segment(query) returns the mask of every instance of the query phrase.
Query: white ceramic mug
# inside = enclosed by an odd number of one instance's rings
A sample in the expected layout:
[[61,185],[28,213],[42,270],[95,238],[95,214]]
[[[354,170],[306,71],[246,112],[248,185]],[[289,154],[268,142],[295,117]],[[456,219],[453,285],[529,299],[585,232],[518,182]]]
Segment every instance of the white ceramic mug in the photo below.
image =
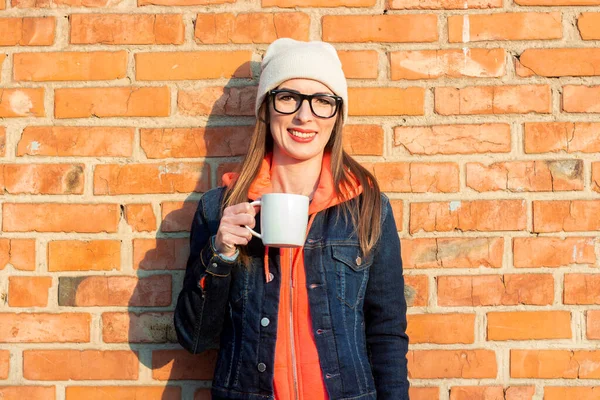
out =
[[251,232],[253,236],[260,238],[265,246],[276,247],[300,247],[304,245],[307,231],[309,200],[308,196],[286,193],[270,193],[264,195],[258,200],[251,203],[251,205],[261,207],[260,217],[261,225],[261,235],[247,226],[246,227]]

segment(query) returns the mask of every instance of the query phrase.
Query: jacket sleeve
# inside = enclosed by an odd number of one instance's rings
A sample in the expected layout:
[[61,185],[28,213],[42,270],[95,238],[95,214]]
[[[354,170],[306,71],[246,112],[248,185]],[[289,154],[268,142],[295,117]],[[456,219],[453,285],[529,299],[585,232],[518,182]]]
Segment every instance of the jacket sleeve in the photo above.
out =
[[407,325],[406,314],[407,306],[404,294],[404,282],[399,239],[391,207],[388,198],[382,195],[382,229],[381,236],[374,250],[374,258],[366,291],[364,305],[366,338],[370,361],[375,382],[378,400],[409,400],[409,386],[407,368],[408,337],[406,333]]
[[[218,228],[218,212],[210,209],[219,207],[219,201],[204,201],[208,193],[201,198],[193,220],[190,236],[190,255],[187,263],[183,286],[178,298],[174,314],[174,324],[179,343],[191,353],[199,353],[212,348],[218,348],[228,299],[231,277],[231,270],[236,265],[236,261],[228,261],[220,257],[213,247],[211,238]],[[210,214],[216,214],[211,218],[207,218],[207,209],[211,210]],[[213,204],[209,209],[208,202]]]

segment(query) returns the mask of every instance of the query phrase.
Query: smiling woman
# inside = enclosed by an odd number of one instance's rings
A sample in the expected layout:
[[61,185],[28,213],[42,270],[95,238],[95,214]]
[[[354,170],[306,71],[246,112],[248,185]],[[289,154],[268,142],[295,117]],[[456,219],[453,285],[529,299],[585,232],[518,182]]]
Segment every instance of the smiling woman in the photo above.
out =
[[[209,191],[202,197],[194,218],[186,274],[175,312],[175,324],[180,344],[194,354],[218,346],[219,352],[212,388],[212,399],[299,399],[408,400],[406,307],[399,239],[389,200],[381,194],[376,179],[343,150],[342,134],[348,113],[347,85],[336,50],[327,43],[279,39],[271,44],[263,60],[256,104],[257,121],[247,155],[238,173],[224,176],[225,187]],[[303,246],[278,245],[274,249],[252,238],[249,228],[287,230],[302,217],[301,231],[305,238]],[[270,220],[261,227],[255,226],[256,209],[252,206],[259,203],[266,209],[274,195],[279,197],[276,203],[281,220]],[[307,213],[292,205],[309,203]]]

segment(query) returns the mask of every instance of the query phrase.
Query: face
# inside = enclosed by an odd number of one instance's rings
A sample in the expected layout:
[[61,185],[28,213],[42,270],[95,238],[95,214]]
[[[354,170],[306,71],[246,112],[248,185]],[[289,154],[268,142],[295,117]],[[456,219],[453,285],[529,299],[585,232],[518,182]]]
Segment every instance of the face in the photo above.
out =
[[[331,118],[320,118],[312,113],[309,103],[306,99],[296,112],[288,115],[279,113],[273,108],[273,102],[269,100],[270,129],[274,142],[274,151],[276,155],[292,162],[305,161],[316,158],[321,158],[332,133],[337,118],[337,114]],[[329,88],[320,82],[308,79],[292,79],[282,83],[277,89],[295,91],[305,95],[320,94],[334,94]],[[337,112],[341,112],[341,105]]]

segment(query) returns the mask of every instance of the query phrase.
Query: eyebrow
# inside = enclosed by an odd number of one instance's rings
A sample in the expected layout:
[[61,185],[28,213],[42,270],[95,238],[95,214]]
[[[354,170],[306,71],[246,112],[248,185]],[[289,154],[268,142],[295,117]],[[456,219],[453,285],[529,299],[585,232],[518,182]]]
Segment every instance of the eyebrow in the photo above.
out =
[[[281,87],[277,90],[283,90],[299,94],[303,94],[301,92],[296,90],[284,87]],[[335,95],[331,92],[315,92],[317,93],[313,93],[312,95]]]

